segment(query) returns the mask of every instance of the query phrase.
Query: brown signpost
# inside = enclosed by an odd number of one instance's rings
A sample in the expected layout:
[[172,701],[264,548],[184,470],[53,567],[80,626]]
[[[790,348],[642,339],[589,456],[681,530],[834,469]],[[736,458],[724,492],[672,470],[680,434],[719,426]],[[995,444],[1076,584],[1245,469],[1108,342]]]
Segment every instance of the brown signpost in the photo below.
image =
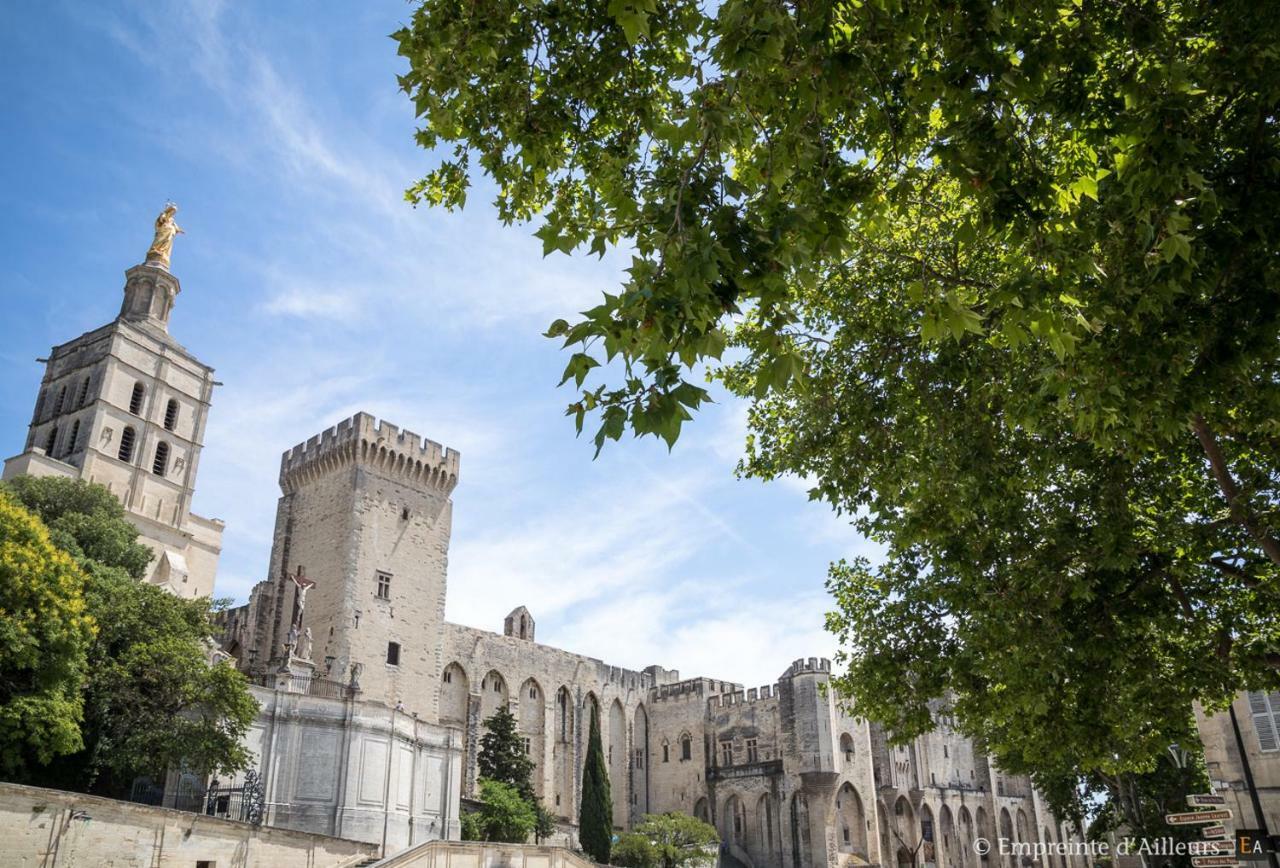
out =
[[1211,807],[1224,806],[1227,804],[1225,796],[1220,794],[1192,794],[1187,796],[1187,805],[1194,807]]
[[1171,813],[1165,815],[1166,822],[1171,825],[1188,825],[1214,823],[1231,819],[1232,811],[1225,810],[1210,810],[1179,813]]
[[1239,865],[1239,861],[1233,856],[1192,856],[1191,861],[1194,868],[1232,868]]
[[1213,839],[1220,838],[1224,839],[1228,837],[1225,825],[1218,824],[1207,826],[1202,829],[1202,836],[1207,839]]

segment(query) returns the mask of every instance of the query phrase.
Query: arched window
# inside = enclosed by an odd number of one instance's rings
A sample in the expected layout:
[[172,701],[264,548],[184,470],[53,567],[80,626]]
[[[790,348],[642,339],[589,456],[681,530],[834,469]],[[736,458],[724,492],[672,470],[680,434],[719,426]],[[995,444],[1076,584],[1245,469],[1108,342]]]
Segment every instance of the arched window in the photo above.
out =
[[680,740],[681,748],[681,761],[691,760],[692,756],[692,740],[689,734],[682,735]]
[[132,426],[128,426],[123,429],[118,454],[118,459],[122,461],[128,462],[132,461],[135,442],[135,431]]
[[170,399],[167,404],[163,424],[165,429],[171,431],[175,430],[179,409],[179,403],[174,399]]
[[79,407],[83,407],[87,401],[90,384],[90,379],[87,375],[82,383],[77,404]]
[[53,425],[48,433],[45,444],[45,454],[52,456],[57,441],[58,431],[58,425]]
[[48,397],[48,393],[46,389],[42,389],[38,396],[35,408],[33,419],[34,422],[38,422]]
[[63,410],[66,393],[66,386],[63,386],[59,391],[57,399],[55,403],[53,414],[55,417],[61,414]]
[[844,762],[852,762],[854,755],[854,743],[850,733],[843,733],[840,738],[840,750],[844,757]]
[[133,388],[129,406],[129,413],[136,415],[140,415],[142,408],[145,391],[143,384],[140,381],[135,383]]
[[153,467],[153,473],[158,476],[164,476],[167,469],[169,454],[169,443],[162,441],[156,445]]
[[669,762],[669,743],[664,740],[662,744],[662,762],[665,763]]
[[70,454],[75,452],[77,448],[77,442],[79,438],[80,426],[81,424],[78,418],[73,423],[70,435],[68,440],[64,447],[64,454]]

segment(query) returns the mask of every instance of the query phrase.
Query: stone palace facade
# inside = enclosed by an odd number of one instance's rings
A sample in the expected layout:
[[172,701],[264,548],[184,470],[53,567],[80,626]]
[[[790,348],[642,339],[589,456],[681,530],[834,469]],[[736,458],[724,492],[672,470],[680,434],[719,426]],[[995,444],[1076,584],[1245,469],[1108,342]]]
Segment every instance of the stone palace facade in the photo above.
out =
[[[892,745],[885,731],[842,706],[827,688],[831,664],[820,658],[780,661],[777,682],[750,688],[713,677],[687,677],[658,665],[632,670],[537,642],[534,615],[519,605],[493,633],[444,620],[453,490],[460,480],[460,453],[361,412],[283,453],[273,547],[266,575],[245,606],[225,612],[223,650],[251,679],[262,710],[249,737],[266,790],[268,824],[380,843],[386,853],[426,839],[458,837],[461,803],[476,792],[476,753],[486,717],[509,703],[536,764],[536,794],[560,822],[560,841],[574,840],[589,715],[598,715],[610,775],[615,825],[625,830],[646,814],[679,810],[711,821],[723,836],[723,862],[755,868],[825,868],[850,864],[934,868],[1018,868],[1031,860],[974,852],[978,837],[1056,844],[1078,836],[1056,819],[1026,778],[1002,774],[979,749],[946,726],[904,745]],[[51,351],[23,453],[5,462],[5,474],[60,474],[102,483],[118,495],[157,556],[150,580],[184,596],[211,593],[223,525],[189,512],[213,385],[212,371],[168,335],[168,319],[180,286],[165,266],[150,262],[127,271],[123,306],[116,320]],[[1036,859],[1048,868],[1084,868],[1084,857]],[[177,774],[170,786],[202,785]]]

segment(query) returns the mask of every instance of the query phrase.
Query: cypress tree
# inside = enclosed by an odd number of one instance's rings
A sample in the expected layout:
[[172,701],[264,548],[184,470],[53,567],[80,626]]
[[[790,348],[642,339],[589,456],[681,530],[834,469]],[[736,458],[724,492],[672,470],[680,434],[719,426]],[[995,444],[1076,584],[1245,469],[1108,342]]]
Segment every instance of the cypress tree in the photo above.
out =
[[579,840],[584,851],[599,864],[608,864],[611,852],[613,827],[611,795],[607,769],[602,749],[597,710],[592,708],[588,743],[585,761],[579,819]]

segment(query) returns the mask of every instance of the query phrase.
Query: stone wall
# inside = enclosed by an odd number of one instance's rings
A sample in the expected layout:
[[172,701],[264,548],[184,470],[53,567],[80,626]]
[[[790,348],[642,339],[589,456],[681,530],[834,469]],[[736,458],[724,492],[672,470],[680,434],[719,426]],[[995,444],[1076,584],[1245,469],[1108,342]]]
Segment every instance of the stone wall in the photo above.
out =
[[1209,715],[1200,706],[1196,706],[1196,718],[1204,749],[1208,776],[1218,792],[1226,796],[1237,828],[1262,828],[1248,792],[1244,770],[1244,759],[1248,761],[1267,827],[1274,834],[1280,831],[1280,731],[1280,692],[1268,694],[1239,693],[1232,703],[1244,748],[1243,757],[1227,710]]
[[0,783],[0,852],[4,853],[3,864],[16,868],[70,868],[74,866],[113,866],[117,868],[246,868],[260,865],[275,868],[344,868],[360,864],[377,855],[378,845],[276,828],[263,827],[197,814],[54,790]]
[[[389,853],[423,841],[460,837],[458,816],[461,772],[461,732],[422,720],[379,702],[316,696],[284,689],[251,688],[261,710],[246,739],[246,746],[254,753],[266,787],[266,824],[380,844],[384,843]],[[284,677],[284,686],[305,689],[305,681]]]

